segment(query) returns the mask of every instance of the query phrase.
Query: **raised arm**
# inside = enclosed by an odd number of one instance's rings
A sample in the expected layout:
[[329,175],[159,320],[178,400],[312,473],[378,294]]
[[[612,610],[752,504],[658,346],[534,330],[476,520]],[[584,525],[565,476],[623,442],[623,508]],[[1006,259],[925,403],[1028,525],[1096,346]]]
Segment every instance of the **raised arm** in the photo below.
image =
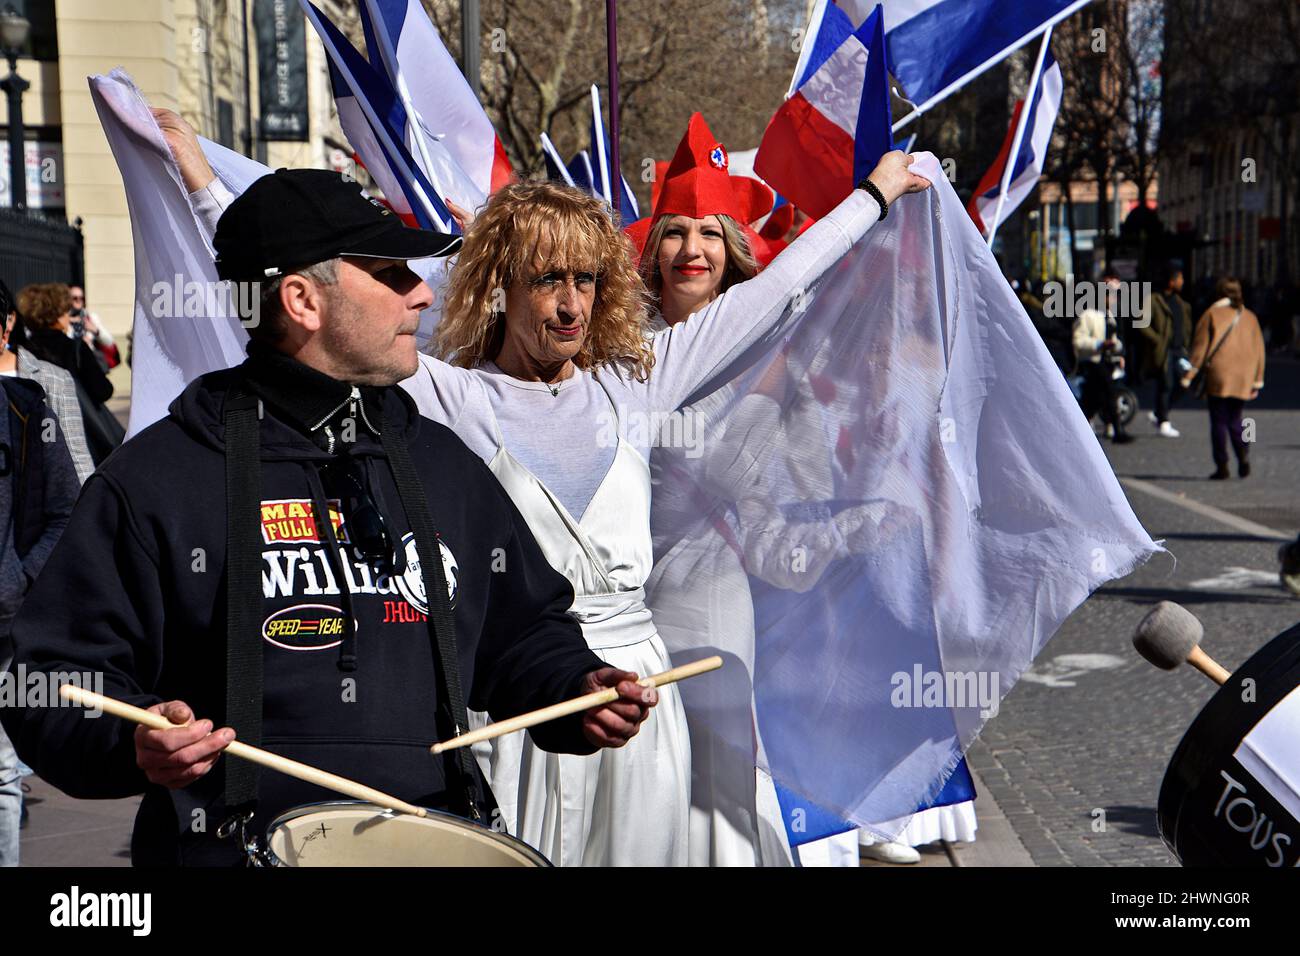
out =
[[[797,323],[800,312],[790,305],[850,250],[880,218],[880,205],[863,189],[855,189],[836,209],[809,228],[756,277],[732,287],[687,320],[655,336],[656,364],[648,382],[651,408],[666,410],[678,408],[694,391],[722,371],[786,318]],[[870,178],[889,204],[906,192],[917,192],[929,187],[929,181],[907,170],[914,158],[898,150],[885,155]]]

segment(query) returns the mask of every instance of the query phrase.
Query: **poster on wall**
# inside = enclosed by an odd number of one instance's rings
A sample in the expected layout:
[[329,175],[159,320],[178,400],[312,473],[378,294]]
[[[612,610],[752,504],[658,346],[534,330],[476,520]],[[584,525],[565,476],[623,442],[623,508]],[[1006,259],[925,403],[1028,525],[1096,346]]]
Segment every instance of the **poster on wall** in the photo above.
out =
[[308,135],[307,74],[304,18],[297,0],[255,0],[253,16],[257,52],[261,125],[260,139],[264,141],[307,141]]
[[[26,192],[26,206],[30,208],[59,209],[65,207],[62,143],[55,142],[28,140],[25,144]],[[11,206],[9,154],[8,141],[0,141],[0,207]]]

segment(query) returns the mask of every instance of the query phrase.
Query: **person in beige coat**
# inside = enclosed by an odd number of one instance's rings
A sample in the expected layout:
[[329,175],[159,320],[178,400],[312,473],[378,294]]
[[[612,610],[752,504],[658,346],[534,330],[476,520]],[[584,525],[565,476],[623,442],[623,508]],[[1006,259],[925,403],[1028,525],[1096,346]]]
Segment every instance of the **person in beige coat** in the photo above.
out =
[[1216,469],[1210,480],[1223,480],[1230,477],[1228,466],[1228,445],[1230,441],[1238,462],[1238,475],[1245,479],[1250,473],[1249,449],[1243,433],[1242,413],[1246,402],[1255,399],[1264,385],[1265,349],[1258,320],[1253,312],[1243,306],[1241,285],[1235,278],[1223,277],[1216,284],[1217,299],[1199,320],[1194,333],[1190,358],[1192,367],[1183,378],[1184,387],[1189,386],[1198,371],[1204,365],[1207,381],[1206,393],[1210,415],[1212,448]]

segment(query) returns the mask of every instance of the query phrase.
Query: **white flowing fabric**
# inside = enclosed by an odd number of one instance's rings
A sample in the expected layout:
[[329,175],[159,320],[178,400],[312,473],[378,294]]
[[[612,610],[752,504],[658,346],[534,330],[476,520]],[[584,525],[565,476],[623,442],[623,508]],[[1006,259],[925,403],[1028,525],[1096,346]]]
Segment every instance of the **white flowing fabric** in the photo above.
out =
[[[214,294],[218,283],[209,236],[200,226],[188,201],[180,174],[147,103],[127,74],[115,69],[107,76],[89,77],[92,98],[123,179],[132,227],[135,262],[135,307],[132,348],[132,393],[128,438],[166,414],[168,404],[198,375],[241,362],[247,335],[222,295]],[[247,184],[238,164],[227,163],[228,187],[237,195]],[[216,150],[237,155],[208,142],[204,147],[211,160]],[[239,162],[265,173],[267,168],[237,156]]]
[[[974,801],[965,801],[955,804],[930,808],[917,812],[905,821],[887,823],[879,829],[892,830],[901,823],[905,823],[894,841],[914,848],[941,840],[951,843],[976,841],[977,824]],[[859,831],[860,845],[871,845],[877,841],[869,831]]]
[[883,222],[807,289],[797,289],[782,325],[714,379],[723,385],[691,408],[709,423],[702,457],[662,444],[653,456],[656,565],[648,600],[675,664],[716,653],[728,660],[718,679],[681,685],[696,749],[727,747],[756,763],[801,802],[786,821],[797,834],[803,810],[819,808],[892,839],[918,805],[933,799],[992,709],[1072,610],[1096,587],[1124,575],[1159,549],[1139,524],[1073,397],[933,156],[921,154],[914,169],[934,182],[933,190],[899,199]]

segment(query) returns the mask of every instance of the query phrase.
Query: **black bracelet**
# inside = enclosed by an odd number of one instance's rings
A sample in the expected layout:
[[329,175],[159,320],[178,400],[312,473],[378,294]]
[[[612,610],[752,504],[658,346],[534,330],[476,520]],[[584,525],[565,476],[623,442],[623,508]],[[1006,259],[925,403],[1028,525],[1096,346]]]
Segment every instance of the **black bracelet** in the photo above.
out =
[[877,201],[880,207],[880,213],[878,221],[884,220],[888,211],[888,205],[878,187],[869,179],[869,178],[865,178],[857,184],[857,188],[863,189]]

